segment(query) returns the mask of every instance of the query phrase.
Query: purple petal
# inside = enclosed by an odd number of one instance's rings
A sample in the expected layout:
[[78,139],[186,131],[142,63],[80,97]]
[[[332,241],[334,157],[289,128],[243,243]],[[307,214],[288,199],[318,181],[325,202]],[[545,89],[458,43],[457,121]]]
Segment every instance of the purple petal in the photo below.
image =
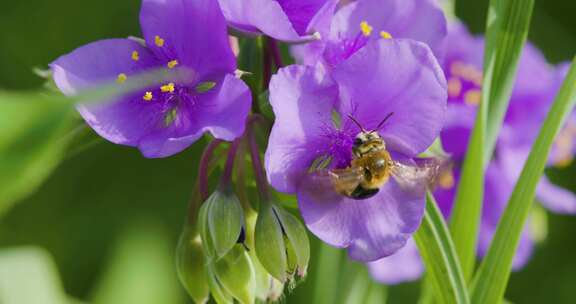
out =
[[[338,1],[314,0],[278,0],[278,2],[289,19],[293,27],[299,35],[302,36],[312,32],[308,30],[311,22],[322,8],[326,6],[326,4],[331,4],[332,10],[334,10]],[[324,23],[324,27],[328,27],[327,21],[329,21],[332,14],[328,11],[323,11],[324,14],[319,22]]]
[[252,34],[265,34],[278,40],[290,42],[300,42],[315,39],[311,36],[318,27],[326,26],[327,20],[331,16],[337,1],[333,0],[306,0],[302,1],[290,0],[277,1],[263,0],[245,0],[241,1],[233,0],[219,0],[220,5],[225,16],[230,25],[238,30]]
[[421,277],[424,271],[424,265],[423,265],[414,240],[410,238],[404,247],[394,254],[390,256],[367,264],[371,276],[377,281],[384,284],[391,285],[417,280]]
[[425,202],[424,197],[418,197],[402,191],[397,183],[392,180],[385,184],[374,197],[363,200],[353,200],[338,194],[328,187],[332,186],[324,180],[317,180],[314,174],[305,179],[298,190],[298,198],[300,211],[309,230],[326,243],[336,247],[347,248],[350,258],[362,261],[373,261],[393,254],[405,245],[410,236],[419,227],[423,215]]
[[469,141],[476,114],[476,108],[466,105],[458,103],[449,103],[448,106],[446,122],[441,134],[441,138],[443,147],[447,153],[449,153],[451,158],[456,161],[461,161],[464,159]]
[[484,37],[475,37],[469,32],[465,25],[458,21],[452,21],[448,27],[448,33],[445,40],[443,53],[444,55],[444,62],[443,66],[445,71],[450,71],[450,64],[457,61],[472,65],[482,71],[484,51]]
[[250,109],[251,101],[250,90],[244,82],[230,74],[225,76],[220,85],[205,93],[194,96],[195,104],[177,107],[177,116],[172,124],[168,127],[157,130],[141,140],[138,146],[146,157],[163,157],[175,154],[185,149],[205,133],[209,132],[216,138],[231,141],[240,136],[244,133],[245,123]]
[[[554,185],[544,176],[542,176],[537,187],[536,196],[540,203],[549,210],[553,212],[571,214],[576,214],[576,195],[570,191]],[[523,168],[525,162],[529,154],[530,147],[515,148],[505,147],[501,147],[498,151],[499,159],[500,163],[504,169],[504,172],[509,179],[510,180],[514,181],[518,180]]]
[[[78,94],[81,90],[115,81],[122,72],[129,77],[157,65],[156,59],[150,51],[135,41],[124,39],[110,39],[92,43],[79,48],[67,55],[61,57],[51,64],[54,80],[59,89],[66,95]],[[142,94],[136,94],[137,97],[127,96],[115,101],[82,105],[78,106],[79,112],[90,126],[101,136],[114,143],[133,146],[154,127],[158,120],[156,106],[142,102]],[[136,62],[130,58],[133,51],[139,52],[140,59]]]
[[551,183],[545,175],[540,180],[537,189],[536,196],[538,200],[543,205],[549,210],[556,213],[565,214],[576,214],[576,195],[571,191],[567,189],[562,188]]
[[534,141],[559,88],[559,84],[557,84],[554,72],[540,51],[529,42],[524,48],[519,63],[517,77],[514,86],[509,106],[506,114],[501,136],[500,140],[505,142],[509,145],[531,145]]
[[431,0],[420,0],[412,1],[394,0],[383,2],[379,0],[353,1],[339,9],[332,19],[329,33],[322,32],[322,40],[292,47],[292,52],[299,63],[310,65],[324,59],[331,66],[335,66],[360,48],[365,42],[358,42],[358,38],[361,34],[360,24],[365,20],[374,29],[370,39],[381,39],[379,32],[384,31],[389,33],[395,38],[407,38],[423,42],[429,45],[437,57],[441,59],[441,44],[447,32],[445,18],[441,9]]
[[272,77],[270,84],[270,102],[273,108],[276,118],[270,137],[265,157],[266,170],[270,184],[280,191],[285,192],[295,192],[300,175],[304,173],[318,155],[317,149],[327,140],[323,131],[332,124],[331,113],[337,98],[337,89],[331,81],[323,78],[322,73],[314,68],[294,65],[282,69]]
[[[194,70],[202,81],[207,77],[233,72],[236,68],[236,61],[229,43],[226,23],[217,2],[213,0],[143,0],[140,16],[141,27],[148,46],[157,54],[158,58],[163,58],[166,62],[178,59],[178,63]],[[156,36],[164,40],[162,48],[156,44]]]
[[[484,201],[483,207],[479,241],[478,246],[478,255],[482,257],[485,255],[489,248],[498,224],[505,209],[513,189],[514,181],[506,179],[506,175],[498,165],[493,162],[487,169],[486,173]],[[513,263],[513,268],[517,270],[524,266],[531,256],[533,249],[533,243],[530,233],[530,224],[529,221],[525,224],[518,247],[516,251]]]
[[444,122],[446,107],[446,81],[443,73],[429,48],[424,44],[409,40],[394,39],[371,42],[333,70],[333,75],[340,86],[341,102],[339,112],[344,115],[351,114],[368,129],[374,128],[388,113],[395,113],[380,131],[380,133],[391,149],[410,157],[424,151],[438,135]]

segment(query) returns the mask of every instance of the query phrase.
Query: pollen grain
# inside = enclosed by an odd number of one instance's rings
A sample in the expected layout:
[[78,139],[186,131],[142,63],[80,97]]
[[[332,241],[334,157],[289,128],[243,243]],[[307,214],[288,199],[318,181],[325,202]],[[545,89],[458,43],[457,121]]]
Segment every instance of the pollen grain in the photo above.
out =
[[120,84],[124,83],[127,79],[127,75],[125,73],[121,73],[119,74],[118,74],[116,82],[119,84]]
[[161,86],[161,88],[160,88],[163,93],[173,93],[175,91],[175,87],[174,83],[169,83],[169,84]]
[[173,60],[167,63],[167,67],[170,69],[172,69],[178,65],[178,61],[177,60]]
[[367,37],[368,36],[370,36],[373,30],[373,27],[369,25],[369,23],[365,21],[363,21],[360,23],[360,27],[363,35]]
[[147,101],[151,101],[153,99],[153,95],[152,92],[148,92],[150,91],[146,92],[144,96],[143,95],[143,100]]
[[165,43],[164,39],[157,35],[156,35],[154,39],[154,41],[155,45],[159,47],[163,47]]

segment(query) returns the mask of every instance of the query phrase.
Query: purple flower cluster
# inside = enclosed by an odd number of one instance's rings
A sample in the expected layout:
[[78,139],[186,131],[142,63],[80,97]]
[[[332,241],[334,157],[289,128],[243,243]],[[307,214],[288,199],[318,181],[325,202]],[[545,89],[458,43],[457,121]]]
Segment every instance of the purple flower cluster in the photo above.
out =
[[210,0],[143,0],[140,18],[144,41],[140,42],[133,39],[110,39],[98,41],[79,48],[67,55],[61,57],[51,64],[54,79],[59,89],[66,94],[72,95],[88,88],[115,81],[119,87],[134,75],[161,68],[172,70],[182,69],[186,71],[186,77],[174,81],[170,78],[163,84],[132,93],[109,102],[80,105],[78,110],[87,123],[101,136],[114,143],[138,147],[146,157],[166,157],[182,151],[207,132],[220,139],[232,140],[244,133],[244,126],[250,107],[250,92],[245,83],[235,77],[236,59],[229,44],[226,22],[216,1]]
[[[378,131],[395,159],[412,159],[425,150],[439,134],[445,116],[447,93],[446,81],[433,52],[428,45],[416,40],[421,39],[433,46],[439,46],[446,31],[446,24],[441,10],[429,1],[392,1],[387,9],[387,18],[377,18],[376,12],[381,11],[381,1],[357,1],[339,8],[319,41],[293,47],[293,52],[301,65],[290,66],[280,70],[270,83],[270,99],[276,118],[266,154],[266,167],[270,184],[282,192],[297,194],[301,213],[310,231],[327,243],[337,247],[346,248],[353,259],[371,261],[390,255],[402,248],[421,222],[424,208],[424,196],[406,193],[392,180],[385,184],[375,196],[364,200],[352,199],[325,188],[305,174],[317,159],[331,159],[330,168],[347,168],[351,163],[353,142],[361,130],[349,117],[355,118],[365,129],[374,130],[387,114],[394,113],[389,121]],[[432,17],[414,19],[415,14]]]
[[[434,0],[362,0],[342,2],[335,0],[143,0],[140,21],[144,39],[109,39],[87,44],[51,63],[56,86],[68,96],[109,82],[121,87],[134,76],[161,69],[168,75],[162,83],[126,94],[113,100],[79,105],[78,110],[87,123],[101,136],[114,143],[136,147],[147,157],[166,157],[184,150],[207,132],[217,139],[231,141],[243,135],[252,100],[249,87],[236,76],[236,61],[228,37],[228,27],[249,36],[263,35],[293,44],[291,51],[298,64],[282,68],[270,79],[269,94],[275,117],[265,157],[268,182],[278,191],[297,195],[300,211],[309,230],[328,244],[347,249],[351,258],[367,262],[374,277],[381,282],[395,283],[418,278],[423,269],[412,236],[422,221],[425,201],[424,192],[410,192],[392,177],[366,199],[357,199],[327,187],[315,172],[318,161],[328,170],[348,170],[357,160],[355,150],[363,132],[376,137],[392,163],[416,164],[418,156],[440,137],[454,165],[441,173],[435,194],[446,219],[450,214],[461,165],[481,94],[482,78],[483,39],[471,36],[462,24],[452,23],[448,29],[444,14]],[[481,256],[486,250],[539,127],[566,71],[566,67],[552,68],[532,45],[524,50],[512,98],[495,154],[487,170],[481,232],[478,251]],[[543,176],[538,189],[538,199],[551,211],[576,214],[576,195],[555,186]],[[576,115],[559,135],[549,165],[562,166],[569,164],[576,149]],[[524,232],[514,265],[520,267],[528,261],[533,245],[528,226]]]

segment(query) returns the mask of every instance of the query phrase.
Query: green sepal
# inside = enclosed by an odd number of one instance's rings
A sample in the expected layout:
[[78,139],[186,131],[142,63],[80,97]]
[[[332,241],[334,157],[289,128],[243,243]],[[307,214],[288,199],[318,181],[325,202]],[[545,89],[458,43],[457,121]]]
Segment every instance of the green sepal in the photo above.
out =
[[254,303],[256,287],[256,278],[254,269],[251,260],[242,244],[237,244],[223,257],[219,260],[215,262],[214,269],[218,281],[227,293],[231,295],[241,303],[246,304]]
[[[284,230],[286,237],[285,241],[288,255],[288,259],[290,271],[297,270],[299,276],[301,277],[305,276],[310,257],[310,248],[308,236],[305,228],[301,222],[293,215],[282,208],[278,207],[279,208],[274,208]],[[291,268],[292,264],[291,259],[295,259],[296,268]]]
[[272,276],[282,282],[286,282],[288,270],[287,267],[287,257],[282,228],[273,209],[272,204],[268,203],[263,203],[261,206],[258,216],[255,229],[255,248],[258,259],[262,265],[270,274]]
[[234,193],[230,188],[216,190],[206,201],[201,208],[199,217],[200,221],[200,233],[203,241],[205,242],[206,252],[209,258],[219,259],[231,250],[237,242],[243,227],[244,220],[242,208],[238,199]]
[[206,303],[209,298],[209,289],[205,265],[205,258],[202,247],[202,243],[199,235],[195,234],[190,227],[185,227],[180,237],[177,248],[176,257],[177,272],[181,283],[195,303]]

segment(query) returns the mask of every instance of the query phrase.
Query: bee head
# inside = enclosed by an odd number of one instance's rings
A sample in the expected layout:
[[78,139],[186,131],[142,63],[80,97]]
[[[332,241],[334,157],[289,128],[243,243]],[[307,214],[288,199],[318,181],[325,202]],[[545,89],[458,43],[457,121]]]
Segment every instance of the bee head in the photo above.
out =
[[367,132],[363,131],[358,134],[355,138],[353,142],[353,152],[355,156],[359,157],[367,153],[378,150],[385,149],[385,144],[378,132],[374,131]]

